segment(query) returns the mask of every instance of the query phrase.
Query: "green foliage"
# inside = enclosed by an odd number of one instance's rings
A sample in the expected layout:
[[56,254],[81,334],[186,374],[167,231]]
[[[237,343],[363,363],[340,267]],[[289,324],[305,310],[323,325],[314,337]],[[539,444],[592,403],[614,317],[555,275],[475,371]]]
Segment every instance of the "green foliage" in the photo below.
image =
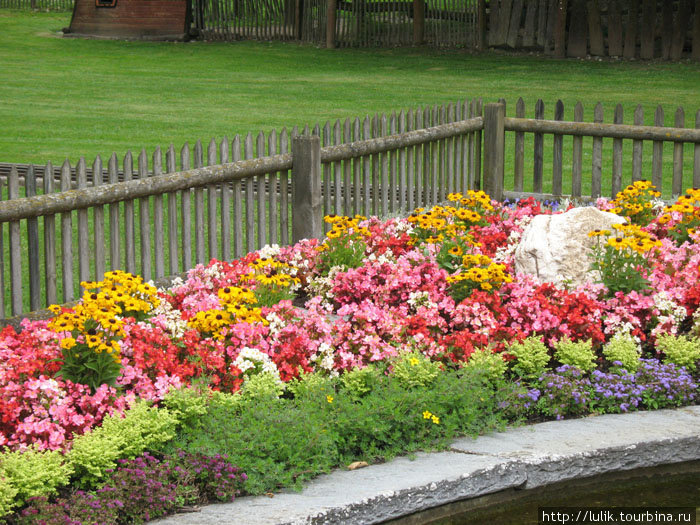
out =
[[361,398],[373,391],[378,385],[381,374],[380,370],[375,366],[370,365],[363,368],[357,368],[345,373],[340,376],[340,382],[343,390],[352,398]]
[[392,363],[392,374],[402,387],[408,389],[420,387],[429,387],[436,379],[441,371],[441,363],[433,362],[419,351],[401,353]]
[[[76,383],[88,385],[94,393],[103,383],[114,387],[117,378],[121,372],[121,362],[111,353],[103,352],[97,352],[83,343],[68,349],[62,349],[61,368],[56,376]],[[97,325],[96,320],[90,319],[86,322],[85,333]]]
[[239,392],[242,397],[247,400],[266,399],[278,399],[285,389],[284,383],[280,381],[279,377],[275,374],[264,372],[254,375],[245,377],[245,380]]
[[258,282],[253,291],[257,301],[256,307],[271,307],[283,300],[292,300],[297,296],[290,286],[286,286],[272,283],[262,283]]
[[548,349],[541,339],[535,336],[532,336],[527,338],[520,343],[516,342],[506,348],[506,352],[516,357],[512,369],[515,374],[524,378],[537,378],[545,371],[546,367],[550,360],[550,357]]
[[592,259],[591,270],[599,276],[598,281],[607,287],[609,297],[620,291],[627,294],[633,291],[638,292],[649,289],[649,281],[643,277],[640,268],[648,268],[648,262],[642,255],[629,249],[621,249],[605,244],[601,246],[601,237],[598,237],[598,245],[591,250]]
[[10,480],[2,475],[0,475],[0,522],[2,517],[10,513],[19,503],[16,499],[18,492],[16,488],[12,484]]
[[607,344],[603,347],[602,352],[606,359],[611,363],[617,361],[622,363],[622,368],[630,372],[636,372],[639,367],[639,360],[641,353],[640,349],[632,336],[628,333],[621,332],[615,334]]
[[357,268],[363,264],[367,247],[366,243],[355,234],[350,234],[344,233],[340,237],[326,239],[324,244],[325,248],[319,255],[319,266],[322,270],[322,274],[327,274],[330,269],[334,267],[340,267],[344,269]]
[[494,382],[498,382],[504,377],[507,367],[507,365],[501,354],[495,353],[489,348],[484,348],[475,351],[469,358],[463,366],[468,369],[476,369],[480,370],[484,373]]
[[697,365],[700,358],[700,338],[696,337],[679,336],[675,336],[671,334],[663,334],[657,338],[656,344],[657,348],[665,354],[664,362],[669,363],[673,363],[680,366],[686,367],[689,371],[694,372],[697,370]]
[[162,404],[167,408],[170,413],[178,422],[178,426],[183,426],[192,429],[198,428],[201,424],[201,417],[207,413],[211,391],[203,384],[196,383],[190,386],[177,389],[171,389],[163,399]]
[[298,377],[287,383],[287,390],[297,399],[311,398],[312,396],[321,397],[335,393],[335,381],[331,378],[321,373],[302,373]]
[[555,352],[554,357],[563,364],[576,367],[585,372],[590,372],[596,367],[595,362],[596,357],[592,347],[592,340],[572,342],[569,338],[564,338],[554,344]]
[[139,402],[124,413],[124,417],[113,415],[104,418],[102,425],[81,436],[75,438],[68,458],[78,477],[78,485],[82,487],[95,486],[105,479],[105,470],[115,468],[118,459],[132,459],[147,450],[158,450],[160,446],[173,438],[178,421],[168,410],[151,407],[145,402]]
[[6,514],[15,506],[22,505],[30,498],[43,495],[51,495],[56,493],[58,488],[68,485],[72,473],[72,469],[61,452],[57,451],[40,450],[31,447],[23,451],[5,452],[0,455],[0,517]]
[[429,386],[405,385],[393,375],[385,375],[373,367],[351,372],[352,380],[335,390],[336,380],[310,374],[293,383],[289,390],[295,398],[241,398],[240,404],[234,407],[211,398],[200,429],[182,432],[165,447],[165,452],[179,448],[211,454],[228,454],[230,462],[245,471],[248,476],[245,491],[258,494],[286,486],[299,488],[303,480],[356,460],[381,460],[403,453],[443,446],[455,435],[464,433],[475,435],[483,431],[502,427],[506,421],[498,408],[509,390],[503,379],[495,380],[482,368],[474,367],[440,372]]

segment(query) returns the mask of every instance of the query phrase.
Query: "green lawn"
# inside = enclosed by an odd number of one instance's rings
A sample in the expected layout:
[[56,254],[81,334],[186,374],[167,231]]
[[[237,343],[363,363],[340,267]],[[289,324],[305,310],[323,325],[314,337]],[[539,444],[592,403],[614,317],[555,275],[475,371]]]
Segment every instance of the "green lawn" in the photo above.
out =
[[537,97],[545,101],[547,118],[553,117],[554,102],[561,97],[566,106],[566,118],[572,118],[574,102],[583,101],[587,119],[592,118],[593,105],[600,100],[605,106],[607,120],[611,120],[615,103],[623,103],[626,121],[631,121],[633,108],[639,103],[644,106],[649,124],[656,104],[664,104],[667,124],[671,125],[675,108],[681,104],[692,117],[700,105],[700,64],[559,60],[530,56],[472,55],[460,50],[442,51],[420,48],[377,50],[328,50],[294,44],[257,42],[213,43],[147,43],[61,38],[59,31],[70,23],[70,13],[30,13],[4,9],[0,11],[2,81],[0,85],[0,162],[60,162],[67,157],[74,161],[84,154],[90,164],[95,155],[123,154],[130,149],[134,151],[193,141],[305,124],[477,97],[492,102],[503,96],[510,104],[507,112],[512,113],[516,97],[523,96],[531,115]]

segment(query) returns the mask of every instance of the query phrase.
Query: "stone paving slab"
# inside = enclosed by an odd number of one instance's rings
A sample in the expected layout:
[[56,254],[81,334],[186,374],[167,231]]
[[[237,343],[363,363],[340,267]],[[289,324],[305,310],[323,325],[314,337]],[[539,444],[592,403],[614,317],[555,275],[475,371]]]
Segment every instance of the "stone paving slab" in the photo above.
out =
[[378,523],[456,501],[516,487],[527,489],[552,483],[606,473],[700,459],[700,405],[671,410],[591,417],[525,426],[472,439],[457,439],[449,452],[416,454],[414,459],[403,458],[353,471],[339,470],[311,481],[300,493],[286,492],[270,497],[243,497],[229,504],[207,505],[199,512],[172,516],[152,523],[160,525],[196,525],[239,524],[244,525],[321,524],[365,524]]

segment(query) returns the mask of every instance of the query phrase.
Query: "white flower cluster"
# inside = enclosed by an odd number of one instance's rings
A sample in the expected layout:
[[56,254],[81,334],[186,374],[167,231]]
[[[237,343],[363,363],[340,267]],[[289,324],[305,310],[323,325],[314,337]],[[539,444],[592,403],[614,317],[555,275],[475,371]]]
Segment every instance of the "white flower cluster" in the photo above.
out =
[[404,233],[408,234],[412,234],[414,230],[414,225],[405,220],[401,220],[396,222],[394,230],[396,234],[400,235]]
[[329,269],[328,276],[324,277],[320,276],[310,279],[308,283],[308,289],[311,296],[318,296],[322,297],[324,304],[330,302],[333,298],[331,291],[334,285],[336,275],[341,272],[345,271],[343,267],[339,266],[335,266]]
[[437,304],[431,301],[429,292],[425,291],[418,291],[409,293],[408,304],[416,310],[422,306],[432,309],[437,309]]
[[270,336],[274,336],[280,332],[286,326],[286,322],[274,312],[269,312],[265,317],[269,324],[268,328]]
[[673,299],[669,297],[667,292],[661,291],[653,295],[654,304],[661,314],[658,319],[659,323],[658,324],[659,327],[667,325],[670,323],[670,331],[673,335],[677,335],[677,330],[680,323],[687,317],[687,311],[685,307],[676,303]]
[[319,346],[316,353],[315,353],[310,356],[310,360],[316,364],[317,369],[321,369],[330,373],[330,377],[334,377],[338,375],[338,371],[334,367],[334,354],[333,349],[329,343],[323,342]]
[[152,310],[151,314],[161,320],[161,327],[168,332],[171,338],[176,339],[182,339],[187,329],[187,322],[182,319],[180,310],[174,309],[168,301],[161,300],[157,307]]
[[692,332],[696,337],[700,337],[700,309],[699,309],[694,312],[692,319],[693,319],[693,326],[691,330],[691,334]]
[[248,347],[244,347],[231,365],[236,367],[248,377],[260,373],[268,373],[274,375],[280,383],[281,381],[277,367],[270,357],[257,349]]
[[280,246],[277,244],[273,244],[271,245],[266,245],[258,250],[259,258],[273,258],[280,254]]
[[492,259],[494,262],[501,263],[506,263],[512,259],[519,243],[522,237],[522,233],[532,220],[532,217],[528,216],[524,216],[516,222],[516,227],[509,234],[506,244],[498,248]]
[[392,251],[388,251],[378,256],[373,253],[366,257],[366,260],[369,261],[376,262],[380,264],[392,264],[396,263],[396,259]]

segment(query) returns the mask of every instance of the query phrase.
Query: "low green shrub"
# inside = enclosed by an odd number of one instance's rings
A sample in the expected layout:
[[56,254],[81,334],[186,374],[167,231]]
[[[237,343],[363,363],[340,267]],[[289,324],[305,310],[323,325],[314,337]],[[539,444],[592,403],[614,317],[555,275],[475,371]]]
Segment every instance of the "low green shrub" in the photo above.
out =
[[700,338],[696,337],[679,336],[675,336],[671,334],[663,334],[658,337],[656,343],[657,348],[665,354],[664,363],[673,363],[686,368],[692,372],[696,371],[698,362],[700,359]]
[[592,347],[592,340],[572,342],[569,338],[564,338],[554,344],[555,353],[554,357],[562,364],[576,367],[585,372],[590,372],[596,367],[595,362],[596,357]]
[[485,373],[492,381],[498,383],[503,379],[507,369],[507,365],[501,354],[495,353],[489,348],[486,348],[477,350],[469,356],[468,360],[464,363],[464,367],[468,369],[472,368],[481,370],[481,373]]
[[105,418],[102,425],[74,439],[72,448],[67,456],[78,478],[76,485],[83,488],[95,487],[104,479],[106,470],[115,468],[118,459],[132,459],[147,450],[154,451],[174,437],[178,421],[168,410],[151,407],[145,402],[138,402],[125,412],[123,417],[119,415],[112,415]]
[[341,375],[340,382],[343,390],[353,398],[361,398],[370,393],[376,388],[379,383],[381,372],[377,367],[371,365],[363,368],[356,368]]
[[606,359],[611,363],[620,362],[623,368],[630,372],[636,372],[640,364],[639,359],[641,355],[641,351],[638,345],[632,336],[628,333],[617,333],[611,339],[603,348],[602,352]]
[[0,518],[11,511],[13,507],[23,505],[28,499],[39,496],[56,494],[58,488],[68,485],[73,470],[61,452],[57,451],[39,450],[31,446],[23,451],[11,451],[3,452],[0,456]]
[[546,367],[550,360],[549,350],[539,337],[531,336],[521,342],[517,342],[510,345],[506,348],[506,352],[516,357],[511,370],[518,376],[525,378],[538,378],[546,369]]
[[392,361],[392,375],[399,383],[403,387],[407,389],[423,387],[429,387],[436,379],[441,371],[441,367],[440,363],[432,361],[423,354],[415,351],[401,354]]
[[281,382],[278,375],[264,372],[246,378],[240,390],[240,394],[242,398],[247,400],[264,399],[275,399],[280,397],[285,390],[285,384]]

